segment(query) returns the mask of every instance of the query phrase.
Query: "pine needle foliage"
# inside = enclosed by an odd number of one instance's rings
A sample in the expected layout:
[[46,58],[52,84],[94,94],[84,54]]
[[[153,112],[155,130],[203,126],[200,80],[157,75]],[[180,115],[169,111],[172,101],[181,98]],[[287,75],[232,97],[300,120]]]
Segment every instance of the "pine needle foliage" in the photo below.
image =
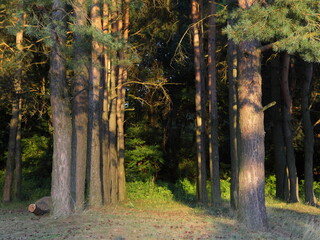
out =
[[232,13],[232,18],[236,20],[236,24],[232,26],[228,25],[225,30],[230,40],[231,38],[236,43],[243,41],[251,40],[255,39],[268,44],[272,45],[273,50],[278,51],[282,51],[286,50],[289,54],[298,54],[305,60],[311,62],[320,62],[320,19],[319,15],[320,9],[320,1],[308,0],[273,0],[263,4],[257,4],[246,10],[239,8]]

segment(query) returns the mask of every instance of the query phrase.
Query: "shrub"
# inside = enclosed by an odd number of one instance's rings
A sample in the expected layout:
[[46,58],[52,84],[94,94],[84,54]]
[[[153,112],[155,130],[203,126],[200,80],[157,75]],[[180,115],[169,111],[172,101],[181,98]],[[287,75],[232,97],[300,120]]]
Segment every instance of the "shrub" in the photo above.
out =
[[167,184],[161,183],[155,183],[151,181],[144,182],[140,181],[135,181],[137,182],[128,182],[126,187],[127,191],[127,195],[129,200],[152,200],[159,201],[157,200],[165,201],[169,201],[173,199],[173,195]]

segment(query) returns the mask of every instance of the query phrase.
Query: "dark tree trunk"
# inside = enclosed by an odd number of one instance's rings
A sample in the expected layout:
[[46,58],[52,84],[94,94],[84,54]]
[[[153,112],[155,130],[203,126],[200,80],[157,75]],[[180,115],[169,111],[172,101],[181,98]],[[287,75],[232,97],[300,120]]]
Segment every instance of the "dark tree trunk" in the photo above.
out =
[[[237,78],[237,48],[232,40],[228,40],[228,54],[227,59],[228,63],[228,67],[229,97],[229,124],[230,146],[231,170],[231,177],[230,198],[230,202],[231,206],[234,210],[238,209],[238,195],[239,187],[238,189],[239,171],[239,155],[238,148],[239,130],[238,113]],[[229,7],[236,0],[228,0]],[[230,19],[228,24],[232,25],[234,20]]]
[[62,216],[66,216],[71,214],[71,136],[72,132],[70,104],[68,93],[66,77],[66,59],[65,54],[66,32],[66,27],[65,4],[59,0],[54,0],[52,8],[52,23],[51,36],[53,43],[50,58],[50,82],[52,121],[54,131],[53,134],[53,150],[52,173],[52,184],[51,193],[53,205],[53,209],[52,214],[57,217]]
[[[74,35],[75,46],[74,47],[74,80],[73,84],[72,127],[72,182],[71,186],[72,192],[73,206],[75,210],[83,210],[85,199],[85,183],[86,175],[87,153],[87,141],[88,119],[88,84],[89,80],[88,65],[88,57],[89,51],[87,50],[89,46],[85,46],[86,38],[84,34],[76,32]],[[87,19],[86,2],[85,0],[76,0],[73,6],[76,20],[75,21],[76,25],[80,27],[86,26]]]
[[283,56],[281,87],[282,95],[283,103],[284,101],[283,108],[283,125],[284,135],[286,150],[286,159],[289,175],[289,183],[290,181],[289,189],[290,193],[289,200],[291,202],[298,202],[299,200],[298,194],[297,175],[294,152],[293,143],[292,128],[291,123],[292,101],[289,88],[289,68],[290,56],[286,51]]
[[[14,96],[14,98],[12,104],[12,116],[10,122],[9,140],[8,145],[8,152],[6,165],[5,182],[3,190],[3,200],[4,202],[8,202],[12,201],[13,196],[12,195],[12,190],[14,173],[15,161],[16,138],[17,134],[18,123],[19,107],[19,103],[17,97],[18,96]],[[18,95],[16,93],[14,95]]]
[[272,100],[276,102],[276,105],[272,109],[272,115],[273,123],[272,134],[273,148],[275,163],[276,185],[276,197],[282,200],[286,200],[285,188],[286,184],[286,155],[284,142],[283,127],[282,110],[281,92],[280,83],[279,58],[277,58],[272,61],[271,66],[272,64],[271,88]]
[[306,68],[305,72],[306,78],[303,83],[302,98],[302,110],[304,137],[304,170],[305,180],[304,184],[305,192],[305,202],[310,205],[315,205],[315,199],[313,185],[313,164],[314,142],[314,134],[313,127],[310,116],[309,100],[310,90],[310,86],[312,81],[313,67],[313,63],[306,63]]
[[205,119],[203,105],[204,97],[203,80],[204,82],[203,73],[203,63],[202,36],[200,33],[200,22],[199,24],[200,16],[200,3],[196,0],[192,0],[192,18],[194,26],[193,27],[193,35],[194,57],[195,74],[196,94],[195,98],[196,112],[196,128],[197,150],[198,174],[197,188],[198,200],[202,204],[206,205],[208,201],[207,191],[206,186],[206,163],[205,140]]
[[264,116],[261,103],[262,89],[262,81],[260,71],[261,64],[260,55],[260,51],[256,49],[260,46],[258,41],[248,41],[239,43],[239,61],[238,68],[239,72],[238,79],[239,109],[240,144],[239,167],[239,217],[241,221],[245,223],[248,228],[259,230],[267,230],[267,217],[265,203],[265,183],[264,160],[265,156],[264,139],[265,134],[264,129]]
[[216,64],[216,16],[215,18],[216,10],[216,3],[210,0],[210,10],[209,14],[211,15],[209,19],[209,28],[208,51],[208,74],[209,96],[209,102],[210,124],[210,146],[209,150],[210,154],[210,165],[211,187],[211,201],[214,206],[219,206],[221,203],[220,176],[219,165],[219,153],[218,130],[218,116],[217,91],[217,87]]

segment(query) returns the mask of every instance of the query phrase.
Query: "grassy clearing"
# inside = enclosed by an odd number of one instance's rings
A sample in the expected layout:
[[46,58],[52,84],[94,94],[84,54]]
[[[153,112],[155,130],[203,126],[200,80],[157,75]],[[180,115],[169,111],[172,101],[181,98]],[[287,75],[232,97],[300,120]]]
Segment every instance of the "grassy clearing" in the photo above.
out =
[[320,209],[299,204],[286,204],[274,201],[267,203],[270,228],[268,232],[259,232],[249,231],[235,220],[235,214],[229,210],[227,203],[219,209],[191,207],[173,200],[168,201],[142,200],[133,200],[123,204],[106,208],[86,211],[81,214],[62,219],[55,219],[49,216],[37,217],[27,212],[25,207],[15,205],[0,209],[0,239],[78,239],[157,239],[269,239],[320,239]]

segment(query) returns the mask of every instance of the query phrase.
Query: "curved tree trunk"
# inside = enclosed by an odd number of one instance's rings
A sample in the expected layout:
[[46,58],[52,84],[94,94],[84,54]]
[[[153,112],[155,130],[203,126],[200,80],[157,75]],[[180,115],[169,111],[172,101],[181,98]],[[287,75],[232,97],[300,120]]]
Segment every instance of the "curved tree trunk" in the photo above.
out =
[[52,215],[57,216],[66,216],[71,214],[71,161],[71,136],[72,132],[70,104],[68,93],[66,78],[66,60],[65,56],[66,30],[65,4],[59,0],[54,0],[52,8],[52,26],[51,35],[53,43],[50,59],[50,94],[53,129],[53,151],[52,174],[52,185],[51,192],[53,207]]
[[314,141],[314,137],[313,126],[310,117],[309,99],[310,91],[310,86],[312,81],[313,67],[313,63],[306,63],[306,68],[305,72],[306,78],[303,83],[302,98],[302,110],[304,137],[304,170],[305,180],[304,184],[305,192],[305,202],[310,205],[315,205],[315,199],[313,185],[313,163]]

